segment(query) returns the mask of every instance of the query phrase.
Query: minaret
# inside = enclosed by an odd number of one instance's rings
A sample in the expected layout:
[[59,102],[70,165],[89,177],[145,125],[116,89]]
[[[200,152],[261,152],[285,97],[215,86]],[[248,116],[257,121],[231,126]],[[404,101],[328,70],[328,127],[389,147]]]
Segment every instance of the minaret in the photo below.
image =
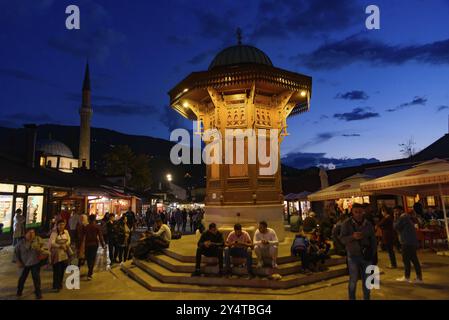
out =
[[80,133],[79,156],[79,168],[84,167],[90,170],[90,144],[91,140],[90,129],[90,123],[92,115],[90,84],[89,66],[87,61],[86,65],[82,91],[82,104],[79,111],[80,117]]

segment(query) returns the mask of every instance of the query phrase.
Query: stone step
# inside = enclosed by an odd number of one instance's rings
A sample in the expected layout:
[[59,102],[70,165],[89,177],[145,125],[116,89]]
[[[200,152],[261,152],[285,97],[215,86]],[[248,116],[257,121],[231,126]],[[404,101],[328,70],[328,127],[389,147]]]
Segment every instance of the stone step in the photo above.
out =
[[[167,255],[162,254],[160,255],[150,255],[149,258],[152,262],[154,262],[160,265],[173,272],[186,273],[190,273],[194,272],[195,268],[195,263],[183,262],[178,260],[172,257]],[[278,264],[278,268],[275,272],[284,276],[289,274],[298,273],[300,270],[301,264],[297,258],[292,262]],[[345,262],[345,259],[338,256],[334,256],[327,260],[325,265],[328,267],[346,263]],[[232,270],[238,274],[246,273],[245,268],[238,267],[237,270]],[[271,270],[264,270],[260,275],[265,275],[269,274]],[[204,272],[208,273],[207,270],[210,267],[205,267],[203,271]],[[215,267],[211,273],[217,273],[216,269]],[[271,269],[269,268],[263,268],[266,269]]]
[[[232,287],[230,286],[208,286],[165,283],[160,281],[146,272],[134,265],[128,263],[121,267],[121,271],[127,276],[149,290],[160,292],[177,292],[206,293],[233,294],[271,295],[282,296],[296,295],[305,292],[321,288],[330,285],[327,283],[318,282],[311,285],[304,285],[288,289],[280,290],[275,289],[259,288]],[[347,281],[346,276],[334,278],[337,284]]]
[[328,271],[304,275],[305,274],[294,274],[285,276],[280,280],[272,280],[265,278],[261,278],[257,277],[253,279],[216,277],[212,276],[200,277],[191,277],[190,273],[182,272],[174,272],[152,261],[145,261],[134,259],[134,264],[139,268],[158,280],[163,283],[168,283],[182,285],[218,286],[237,287],[261,288],[276,289],[286,289],[308,284],[341,276],[347,274],[347,270],[345,265],[331,266]]
[[[185,255],[175,251],[169,248],[170,249],[164,249],[163,252],[166,255],[181,262],[188,263],[195,263],[195,253],[196,252],[192,251],[191,255]],[[290,255],[284,255],[280,254],[277,259],[277,264],[280,265],[285,263],[289,263],[294,262],[298,260],[298,258]],[[253,254],[253,260],[256,261],[256,257],[254,253]],[[334,257],[341,257],[339,256],[331,256]]]

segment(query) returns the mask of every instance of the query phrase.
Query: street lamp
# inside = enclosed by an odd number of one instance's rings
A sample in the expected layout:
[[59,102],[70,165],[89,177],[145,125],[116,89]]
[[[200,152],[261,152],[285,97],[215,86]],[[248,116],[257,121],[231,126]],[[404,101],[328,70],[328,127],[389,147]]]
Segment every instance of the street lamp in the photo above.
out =
[[168,174],[166,175],[167,181],[171,182],[172,180],[172,175],[170,174]]

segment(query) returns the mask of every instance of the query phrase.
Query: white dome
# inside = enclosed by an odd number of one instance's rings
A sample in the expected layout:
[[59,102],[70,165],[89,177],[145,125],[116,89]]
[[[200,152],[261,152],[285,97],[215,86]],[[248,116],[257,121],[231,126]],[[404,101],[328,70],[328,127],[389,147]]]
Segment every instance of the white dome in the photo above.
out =
[[36,150],[41,152],[45,155],[50,156],[60,156],[64,157],[73,158],[73,156],[72,152],[68,146],[67,146],[63,143],[59,141],[50,139],[41,139],[43,140],[38,140],[36,146]]

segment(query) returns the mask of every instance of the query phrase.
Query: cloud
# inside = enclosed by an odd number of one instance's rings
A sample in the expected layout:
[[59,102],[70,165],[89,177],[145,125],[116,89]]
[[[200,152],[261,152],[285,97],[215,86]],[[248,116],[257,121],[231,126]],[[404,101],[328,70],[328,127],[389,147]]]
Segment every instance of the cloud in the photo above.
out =
[[[49,47],[56,50],[76,57],[89,58],[101,62],[105,61],[110,55],[114,47],[124,42],[126,38],[122,32],[116,30],[112,21],[112,17],[105,8],[105,7],[93,1],[87,0],[79,0],[79,5],[81,9],[81,28],[75,32],[61,29],[60,33],[50,38],[47,42]],[[123,57],[123,63],[127,57]]]
[[357,5],[354,1],[348,0],[331,1],[323,0],[315,0],[311,1],[303,0],[264,0],[259,2],[256,18],[256,25],[251,36],[253,39],[268,38],[285,38],[299,35],[311,37],[345,29],[353,25],[363,17],[364,11],[362,7]]
[[444,110],[449,109],[449,106],[445,105],[442,105],[438,107],[437,112],[440,112]]
[[361,90],[355,90],[344,93],[338,93],[335,98],[337,99],[354,100],[367,100],[369,97],[366,92],[365,92]]
[[394,112],[403,109],[413,106],[421,105],[422,106],[426,105],[428,99],[424,97],[415,96],[413,100],[409,102],[403,103],[398,106],[385,110],[388,112]]
[[224,40],[229,44],[230,40],[235,39],[235,33],[237,26],[234,20],[238,14],[241,10],[234,8],[229,8],[225,11],[219,10],[205,10],[197,8],[194,12],[195,17],[197,22],[199,31],[198,32],[201,37],[206,39],[217,40],[217,39]]
[[379,160],[374,158],[339,158],[325,157],[326,153],[314,153],[292,152],[282,157],[281,162],[286,165],[300,169],[303,169],[313,167],[339,168],[344,167],[357,166],[368,163],[372,163],[379,162]]
[[349,121],[358,121],[367,119],[371,118],[380,117],[379,113],[367,111],[370,108],[362,108],[358,107],[360,108],[354,108],[351,112],[334,114],[333,118],[336,118],[340,120]]
[[359,137],[362,135],[360,134],[342,134],[343,137]]
[[160,115],[161,122],[165,125],[170,132],[174,130],[179,128],[183,128],[188,130],[192,129],[190,121],[181,116],[181,115],[170,107],[168,106],[163,106]]
[[20,127],[26,123],[36,123],[40,124],[45,123],[59,123],[54,118],[49,115],[45,113],[34,114],[30,113],[20,112],[14,113],[1,116],[0,125],[8,127]]
[[215,50],[209,50],[202,52],[194,56],[190,59],[187,62],[192,65],[198,65],[206,61],[207,61],[207,59],[212,57],[212,55],[218,51]]
[[360,34],[356,34],[345,39],[324,44],[308,54],[299,54],[291,58],[299,64],[304,65],[311,69],[335,69],[344,67],[357,62],[365,62],[374,65],[400,65],[412,61],[434,65],[449,64],[449,39],[424,44],[403,46],[395,45],[390,45],[380,41],[360,36]]
[[53,87],[58,87],[56,84],[52,83],[46,79],[34,75],[30,73],[23,71],[19,69],[11,68],[0,68],[0,76],[2,76],[26,81],[35,82]]
[[112,47],[124,41],[126,37],[120,32],[118,32],[111,28],[101,28],[91,32],[80,30],[75,33],[73,33],[69,36],[54,37],[48,40],[48,46],[62,52],[70,54],[76,57],[87,58],[92,58],[99,61],[103,61],[108,58],[112,50]]
[[340,135],[340,133],[336,132],[321,132],[323,133],[319,133],[311,140],[299,146],[299,148],[300,150],[308,148],[308,147],[327,142],[328,141],[335,137]]
[[93,109],[95,113],[105,116],[118,116],[122,117],[129,116],[152,116],[159,111],[155,106],[149,105],[144,105],[122,104],[109,104],[105,105],[93,105]]

